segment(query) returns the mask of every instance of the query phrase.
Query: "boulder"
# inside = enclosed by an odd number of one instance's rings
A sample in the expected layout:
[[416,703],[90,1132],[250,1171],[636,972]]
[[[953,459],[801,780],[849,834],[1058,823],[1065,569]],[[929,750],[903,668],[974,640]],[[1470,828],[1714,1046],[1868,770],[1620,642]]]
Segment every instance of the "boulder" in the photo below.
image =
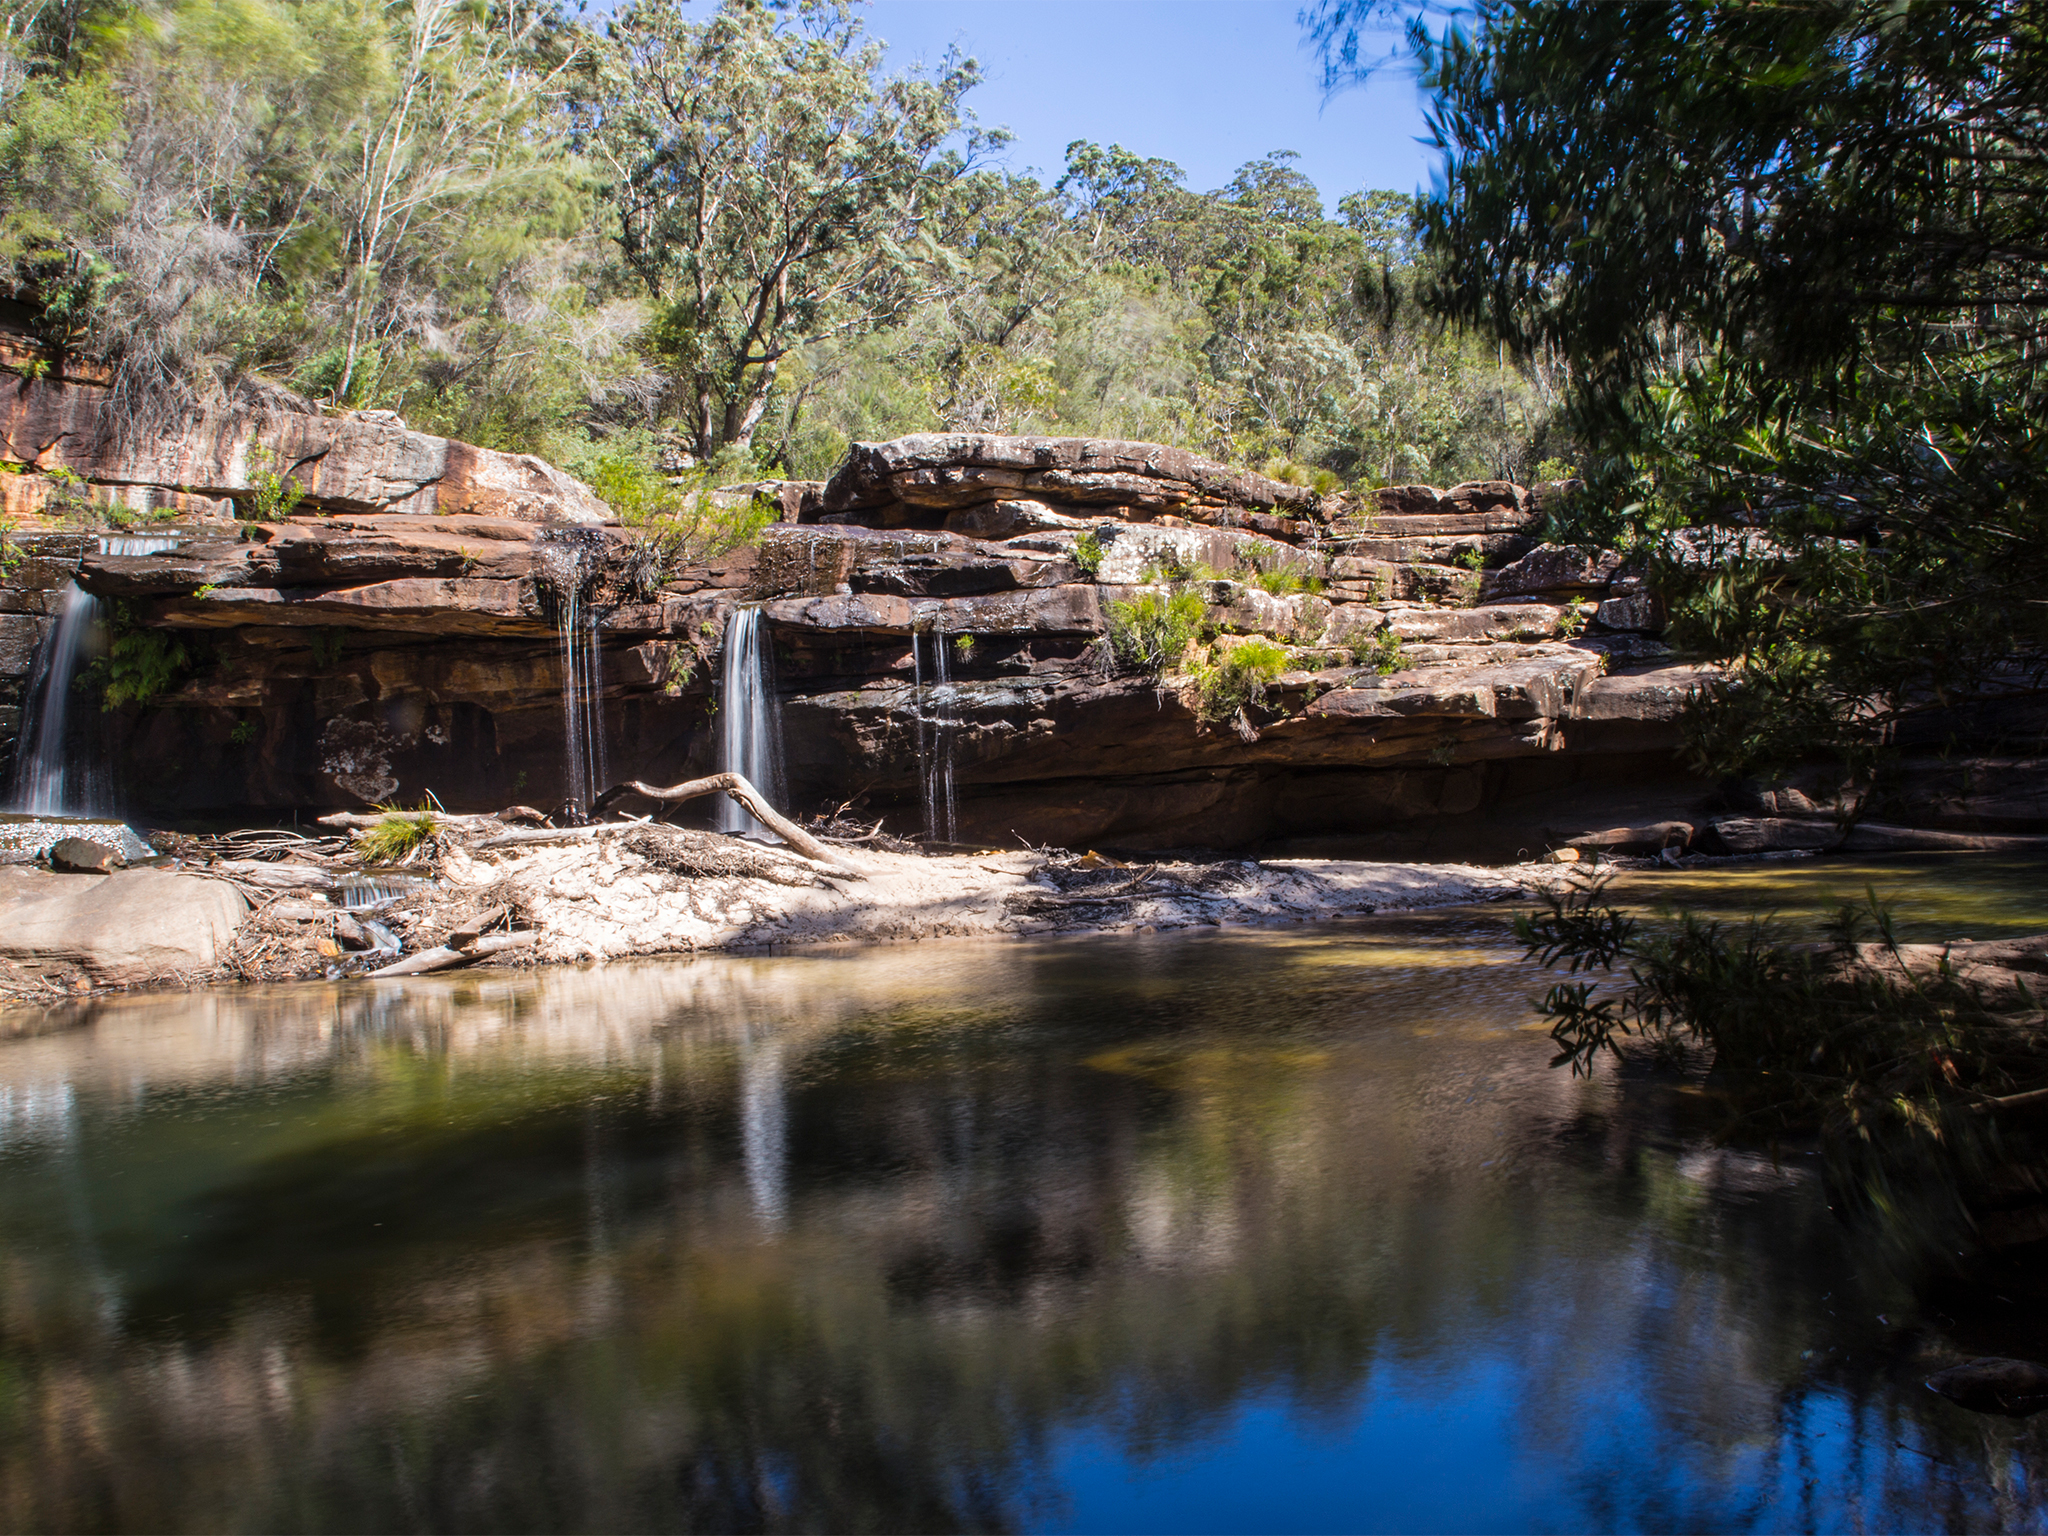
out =
[[1969,1410],[2011,1417],[2025,1417],[2048,1408],[2048,1367],[2032,1361],[2004,1358],[1986,1358],[1949,1368],[1930,1377],[1925,1384],[1932,1391]]
[[1509,481],[1485,481],[1464,483],[1445,490],[1439,500],[1439,511],[1455,515],[1481,514],[1498,511],[1527,512],[1529,508],[1529,491]]
[[1619,553],[1590,546],[1546,544],[1484,578],[1481,594],[1489,601],[1506,597],[1565,592],[1588,592],[1606,587],[1622,565]]
[[802,512],[803,521],[842,521],[882,527],[941,523],[959,509],[1000,502],[1033,501],[1061,515],[1101,516],[1141,521],[1163,514],[1182,514],[1191,522],[1214,523],[1269,517],[1277,534],[1318,521],[1321,501],[1312,491],[1278,482],[1165,445],[1105,439],[1020,437],[936,433],[913,435],[881,443],[856,443],[824,488],[816,509]]
[[1607,598],[1599,603],[1594,616],[1597,623],[1610,630],[1628,632],[1659,633],[1665,628],[1666,616],[1662,600],[1647,589],[1637,588]]
[[1433,486],[1415,484],[1382,487],[1372,494],[1375,512],[1383,515],[1434,514],[1443,498],[1443,492]]
[[8,881],[7,904],[0,908],[0,953],[27,971],[44,973],[80,970],[99,984],[121,985],[207,970],[219,963],[249,907],[240,892],[227,883],[160,869],[131,869],[100,877],[50,875],[33,884],[20,879]]
[[105,844],[76,837],[65,837],[51,845],[47,855],[52,869],[58,872],[84,874],[108,874],[125,862],[116,849]]

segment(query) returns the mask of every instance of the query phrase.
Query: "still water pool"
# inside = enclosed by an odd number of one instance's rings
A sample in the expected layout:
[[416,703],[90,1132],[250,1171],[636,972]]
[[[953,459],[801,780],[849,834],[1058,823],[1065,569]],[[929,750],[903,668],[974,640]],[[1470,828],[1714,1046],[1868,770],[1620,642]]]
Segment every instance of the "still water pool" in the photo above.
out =
[[[0,1041],[0,1523],[13,1530],[1882,1530],[2042,1528],[2048,1439],[2038,1427],[1966,1414],[1920,1387],[1928,1371],[1971,1354],[1965,1324],[1921,1310],[1825,1202],[1815,1159],[1716,1147],[1678,1087],[1557,1073],[1524,1001],[1539,986],[1495,912],[1297,930],[879,950],[122,999],[7,1022],[26,1033]],[[2048,891],[1995,886],[2000,920],[2048,930]],[[1921,890],[1948,877],[1903,864],[1878,871]],[[1817,902],[1808,871],[1780,889]]]

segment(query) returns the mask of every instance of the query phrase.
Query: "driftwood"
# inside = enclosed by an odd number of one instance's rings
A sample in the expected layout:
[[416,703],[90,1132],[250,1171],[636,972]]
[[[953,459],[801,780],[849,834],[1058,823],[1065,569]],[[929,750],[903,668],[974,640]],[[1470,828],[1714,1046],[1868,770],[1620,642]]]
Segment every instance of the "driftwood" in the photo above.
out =
[[724,834],[671,826],[644,819],[574,828],[507,831],[472,845],[478,852],[507,847],[586,841],[609,836],[632,836],[627,846],[664,870],[693,876],[764,879],[782,885],[807,886],[823,883],[845,890],[831,875],[848,873],[842,864],[823,865],[786,848],[777,848]]
[[853,874],[865,873],[860,866],[823,843],[774,810],[744,776],[734,773],[721,773],[663,788],[632,780],[609,791],[600,801],[626,789],[650,799],[674,803],[724,791],[795,851],[810,860]]
[[341,883],[332,872],[321,868],[285,862],[223,859],[194,869],[193,873],[224,879],[239,885],[274,891],[308,890],[331,891]]
[[[504,824],[496,814],[453,814],[429,808],[425,810],[413,810],[364,813],[339,812],[318,818],[318,824],[355,830],[373,828],[391,819],[412,820],[425,816],[430,819],[437,829],[472,830]],[[514,811],[527,812],[527,808],[515,806]]]
[[593,824],[580,827],[514,829],[497,833],[470,846],[480,851],[503,847],[581,841],[640,830],[650,825],[645,818],[614,823]]
[[[426,973],[468,964],[500,952],[533,944],[539,936],[537,930],[525,930],[520,932],[480,937],[470,934],[470,944],[461,948],[446,946],[420,952],[375,971],[366,973],[369,978],[392,978]],[[466,935],[450,934],[451,940]]]

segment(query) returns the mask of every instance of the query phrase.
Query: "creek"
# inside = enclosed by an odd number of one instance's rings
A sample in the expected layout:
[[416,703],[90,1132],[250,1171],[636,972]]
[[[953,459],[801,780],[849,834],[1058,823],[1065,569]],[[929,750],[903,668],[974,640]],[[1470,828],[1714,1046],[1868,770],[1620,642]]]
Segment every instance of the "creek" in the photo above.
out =
[[[0,1523],[14,1529],[1405,1530],[2038,1529],[2048,1517],[2048,1437],[2038,1424],[1972,1416],[1921,1387],[1929,1371],[1994,1348],[1977,1320],[1926,1310],[1827,1206],[1814,1156],[1717,1145],[1696,1093],[1636,1074],[1557,1072],[1525,1000],[1542,986],[1496,909],[1292,929],[972,943],[97,999],[0,1023]],[[1915,935],[2048,930],[2048,887],[2037,864],[1958,860],[1790,864],[1642,879],[1628,897],[1781,907],[1794,921],[1875,880]]]

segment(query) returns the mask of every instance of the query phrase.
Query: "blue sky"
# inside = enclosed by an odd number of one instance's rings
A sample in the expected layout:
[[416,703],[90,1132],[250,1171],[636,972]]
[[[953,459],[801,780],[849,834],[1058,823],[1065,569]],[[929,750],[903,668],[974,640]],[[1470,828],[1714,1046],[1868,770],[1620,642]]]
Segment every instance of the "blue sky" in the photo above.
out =
[[1016,136],[1007,165],[1057,178],[1070,140],[1088,139],[1175,161],[1186,170],[1191,191],[1222,187],[1240,164],[1276,150],[1292,149],[1330,208],[1346,192],[1370,188],[1414,191],[1428,186],[1437,157],[1424,146],[1423,104],[1411,75],[1392,72],[1324,99],[1317,60],[1297,20],[1302,0],[875,0],[867,9],[867,29],[890,44],[890,67],[937,60],[952,42],[981,61],[986,79],[967,99],[983,124],[1009,128]]

